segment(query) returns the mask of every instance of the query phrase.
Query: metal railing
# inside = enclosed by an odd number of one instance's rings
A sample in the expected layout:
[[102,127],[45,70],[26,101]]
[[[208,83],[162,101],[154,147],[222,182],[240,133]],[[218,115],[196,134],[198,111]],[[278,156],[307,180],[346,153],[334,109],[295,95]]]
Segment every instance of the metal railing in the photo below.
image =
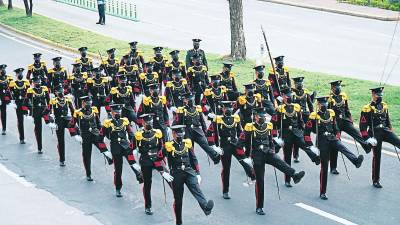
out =
[[[124,1],[116,0],[107,0],[106,2],[106,6],[105,8],[106,14],[126,19],[134,21],[139,21],[137,13],[136,5],[132,3]],[[54,1],[71,5],[86,9],[93,11],[98,11],[97,6],[97,1],[95,0],[54,0]]]

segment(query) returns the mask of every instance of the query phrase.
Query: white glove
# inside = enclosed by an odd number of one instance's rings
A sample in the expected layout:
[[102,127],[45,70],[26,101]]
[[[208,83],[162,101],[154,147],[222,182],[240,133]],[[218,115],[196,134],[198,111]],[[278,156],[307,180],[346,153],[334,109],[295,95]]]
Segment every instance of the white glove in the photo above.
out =
[[319,155],[320,151],[316,146],[312,146],[311,145],[310,150],[317,155]]
[[376,146],[377,144],[377,140],[376,139],[372,137],[373,138],[368,138],[366,141],[367,143],[373,146]]
[[177,108],[174,106],[173,106],[170,108],[172,112],[176,112]]
[[11,107],[12,105],[12,107],[16,108],[16,105],[14,100],[12,100],[10,104]]
[[112,81],[113,79],[110,75],[108,78],[108,81]]
[[282,100],[284,99],[280,96],[279,95],[276,99],[280,102],[284,101]]
[[77,135],[74,137],[77,142],[82,143],[82,137],[79,135]]
[[50,93],[50,98],[54,98],[55,97],[54,93]]
[[168,172],[164,172],[163,171],[162,176],[167,182],[172,182],[174,180],[174,176],[173,178]]
[[199,185],[201,184],[202,179],[200,175],[196,175],[197,180]]
[[208,116],[209,118],[214,119],[216,115],[213,113],[209,113]]
[[133,150],[133,154],[135,157],[138,156],[138,149],[137,148]]
[[252,159],[248,157],[248,158],[243,159],[243,162],[249,165],[249,166],[253,166],[252,161]]
[[284,141],[280,138],[278,137],[274,137],[273,139],[278,145],[282,147],[284,145]]
[[112,159],[112,155],[110,151],[107,151],[103,152],[103,155],[108,158],[111,159]]
[[57,125],[54,123],[49,123],[48,126],[50,129],[56,130],[57,129]]
[[135,163],[131,165],[132,168],[139,172],[141,172],[141,168],[139,164],[137,163]]
[[221,148],[214,145],[210,146],[218,153],[216,154],[223,155],[223,150]]

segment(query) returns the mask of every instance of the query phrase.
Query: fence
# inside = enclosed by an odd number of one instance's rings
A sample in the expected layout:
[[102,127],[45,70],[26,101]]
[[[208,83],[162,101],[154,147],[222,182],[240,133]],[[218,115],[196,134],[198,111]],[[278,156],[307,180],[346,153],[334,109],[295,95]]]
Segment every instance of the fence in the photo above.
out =
[[[134,21],[139,21],[138,18],[137,14],[136,5],[132,3],[120,1],[118,0],[107,0],[106,3],[106,14]],[[54,1],[63,3],[94,11],[97,11],[97,1],[95,0],[54,0]]]

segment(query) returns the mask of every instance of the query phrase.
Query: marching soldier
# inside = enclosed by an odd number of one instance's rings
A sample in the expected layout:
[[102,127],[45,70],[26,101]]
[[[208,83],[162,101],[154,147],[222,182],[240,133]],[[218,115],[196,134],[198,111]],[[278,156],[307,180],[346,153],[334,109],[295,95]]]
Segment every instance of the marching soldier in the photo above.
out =
[[160,172],[164,179],[170,182],[174,179],[168,172],[163,172],[162,157],[163,138],[161,130],[155,129],[153,127],[153,115],[149,114],[144,114],[140,116],[144,123],[143,129],[136,132],[134,136],[133,147],[136,150],[140,153],[140,157],[139,162],[141,166],[141,172],[142,170],[144,184],[143,188],[143,192],[145,204],[145,212],[148,216],[153,214],[151,207],[152,207],[151,193],[152,181],[152,174],[153,168]]
[[[137,65],[140,72],[143,72],[143,68],[145,63],[144,60],[144,58],[141,51],[137,50],[137,41],[134,41],[129,43],[130,47],[130,51],[128,52],[129,58],[128,62],[129,61],[131,65]],[[121,66],[123,66],[127,63],[123,60],[121,60],[120,65]]]
[[[320,159],[318,155],[319,150],[314,147],[310,147],[305,143],[304,138],[304,126],[301,111],[301,106],[298,104],[292,102],[292,93],[290,88],[286,88],[281,90],[283,101],[281,105],[277,109],[277,114],[273,116],[271,120],[274,126],[280,135],[279,135],[284,141],[283,147],[284,159],[286,163],[290,166],[291,164],[292,151],[295,146],[302,148],[316,165],[320,165]],[[285,187],[293,187],[290,183],[290,176],[285,175]]]
[[[119,75],[117,78],[118,83],[118,87],[112,87],[108,99],[113,104],[121,104],[123,105],[122,110],[122,117],[126,117],[130,122],[134,122],[137,123],[136,106],[135,99],[134,95],[132,91],[132,87],[127,85],[127,79],[125,75]],[[109,106],[106,106],[107,112],[111,111],[110,110]]]
[[186,77],[186,68],[184,62],[181,60],[179,60],[179,55],[180,51],[178,50],[174,50],[169,53],[171,56],[171,58],[172,60],[166,64],[166,72],[168,76],[168,81],[169,81],[173,80],[173,76],[172,71],[177,70],[181,73],[183,77]]
[[186,129],[185,133],[187,138],[189,138],[192,142],[196,143],[206,152],[209,157],[213,160],[214,164],[218,164],[220,160],[220,155],[222,154],[222,150],[218,147],[214,145],[209,147],[207,139],[205,135],[207,129],[206,126],[203,115],[202,108],[200,105],[195,105],[193,97],[195,97],[190,93],[184,95],[184,107],[178,107],[176,113],[176,120],[174,121],[174,125],[186,125]]
[[88,94],[89,92],[92,97],[93,101],[93,106],[95,106],[99,111],[99,115],[100,117],[102,107],[107,107],[107,96],[109,96],[110,90],[109,78],[104,76],[102,76],[101,69],[102,68],[97,67],[93,68],[94,76],[92,77],[87,78],[86,85],[87,83],[87,88]]
[[7,106],[11,101],[11,93],[9,87],[10,82],[13,80],[11,75],[7,75],[6,73],[6,69],[7,65],[3,64],[1,65],[0,66],[0,111],[1,117],[2,131],[2,135],[6,135],[6,130],[7,110]]
[[209,127],[208,134],[208,139],[209,145],[216,145],[222,148],[223,152],[223,155],[221,155],[222,168],[221,177],[223,189],[222,188],[223,198],[226,199],[230,199],[229,192],[230,171],[231,165],[232,155],[236,158],[243,168],[247,175],[251,180],[255,180],[254,172],[251,165],[248,164],[243,161],[246,157],[245,153],[243,149],[237,148],[237,146],[242,129],[240,123],[240,117],[233,113],[233,107],[234,101],[222,101],[222,115],[216,116],[213,122],[214,125]]
[[374,146],[373,151],[372,174],[373,187],[377,188],[382,188],[382,185],[380,183],[380,169],[381,159],[382,143],[387,142],[395,146],[395,148],[400,148],[400,140],[393,130],[389,116],[389,108],[387,103],[383,102],[383,91],[384,87],[380,87],[376,88],[370,89],[372,93],[372,101],[368,104],[364,106],[361,113],[360,124],[360,128],[362,136],[366,142],[370,143]]
[[222,106],[221,102],[224,101],[228,100],[227,91],[226,87],[220,85],[220,81],[221,81],[220,75],[215,75],[211,76],[211,88],[206,88],[203,94],[203,98],[202,103],[204,106],[206,110],[203,110],[209,118],[214,118],[216,114],[217,115],[221,115]]
[[182,107],[183,105],[183,95],[190,92],[187,80],[186,79],[182,77],[182,72],[178,69],[173,69],[171,72],[172,76],[172,80],[167,82],[166,85],[165,92],[164,96],[166,97],[168,107],[171,108],[171,107],[175,107],[176,108],[172,111],[176,111],[177,106],[178,107]]
[[41,85],[47,85],[47,81],[48,75],[47,67],[45,62],[41,60],[41,53],[35,53],[33,54],[34,58],[34,63],[28,65],[28,70],[26,78],[32,82],[32,79],[37,77],[38,78],[41,80]]
[[201,55],[199,54],[194,54],[195,55],[191,56],[193,63],[193,65],[189,67],[188,66],[187,77],[191,90],[195,95],[195,102],[198,106],[201,102],[201,97],[205,90],[207,86],[209,86],[208,72],[207,66],[201,63],[200,59]]
[[62,85],[55,89],[55,94],[56,96],[51,99],[49,103],[50,107],[50,113],[49,120],[51,129],[55,129],[56,131],[57,139],[58,143],[57,148],[58,149],[60,166],[63,167],[65,166],[65,128],[69,129],[73,133],[75,132],[75,128],[71,126],[71,121],[75,111],[72,98],[69,96],[64,96],[64,89]]
[[269,76],[268,78],[270,81],[273,88],[274,97],[276,98],[280,95],[279,90],[284,88],[291,87],[291,81],[289,76],[289,72],[288,68],[284,65],[284,56],[279,56],[274,58],[275,62],[275,70],[276,74],[273,73],[273,69],[271,67],[269,71]]
[[[88,77],[88,73],[83,71],[83,69],[82,64],[78,63],[74,63],[73,65],[74,69],[73,70],[73,74],[69,75],[68,78],[69,88],[70,86],[72,90],[70,92],[74,97],[74,103],[77,108],[79,108],[82,106],[81,103],[81,97],[86,96],[87,94],[87,89],[86,82]],[[86,71],[89,69],[84,69]],[[93,69],[91,68],[90,68],[91,71]]]
[[100,122],[98,109],[94,106],[92,106],[92,99],[88,96],[81,97],[82,103],[82,108],[78,109],[74,111],[73,119],[72,123],[78,126],[74,126],[76,129],[76,133],[71,132],[71,135],[75,137],[76,141],[82,144],[82,152],[83,162],[86,173],[86,177],[87,181],[93,181],[93,178],[91,176],[91,165],[92,145],[95,145],[105,157],[109,164],[112,164],[112,155],[108,150],[105,143],[104,144],[104,139],[101,133],[101,122]]
[[345,147],[341,142],[339,138],[340,132],[337,126],[336,117],[335,113],[332,109],[328,109],[328,97],[317,97],[318,106],[318,110],[311,113],[308,121],[305,127],[305,134],[304,138],[308,146],[313,146],[313,143],[311,139],[311,132],[316,133],[316,146],[320,151],[321,164],[320,179],[320,198],[323,200],[327,200],[328,198],[326,194],[328,174],[328,165],[330,157],[330,152],[336,150],[342,153],[354,164],[356,168],[360,167],[362,163],[364,158],[362,155],[356,156]]
[[[306,124],[308,120],[310,113],[314,112],[314,108],[313,104],[316,93],[311,93],[308,89],[304,88],[303,82],[304,78],[305,77],[296,77],[292,79],[294,80],[295,86],[293,89],[293,103],[298,104],[301,106],[301,111],[302,117],[304,124]],[[293,149],[293,154],[294,162],[297,163],[299,162],[299,148],[296,144]]]
[[172,184],[172,188],[174,196],[174,211],[176,219],[176,224],[179,225],[183,224],[182,219],[182,208],[184,188],[184,183],[192,194],[195,197],[206,216],[211,214],[214,204],[213,200],[207,200],[200,188],[201,179],[199,167],[197,159],[195,155],[193,145],[190,139],[184,139],[185,133],[185,125],[172,126],[173,134],[173,140],[165,143],[165,147],[162,154],[167,158],[170,171],[173,178]]
[[162,82],[163,83],[165,84],[167,81],[166,72],[167,74],[166,67],[168,65],[168,61],[167,57],[163,56],[162,52],[163,48],[164,47],[154,47],[153,49],[155,54],[150,60],[150,61],[153,65],[153,71],[157,73],[159,77],[158,83],[159,83],[161,87]]
[[[353,122],[352,116],[348,104],[348,97],[346,93],[342,91],[341,86],[342,81],[340,80],[330,82],[331,86],[331,93],[329,97],[329,108],[335,111],[337,125],[341,133],[343,131],[349,135],[357,141],[362,146],[366,153],[370,153],[372,145],[364,140],[359,131],[354,127]],[[332,150],[330,157],[330,170],[332,174],[339,174],[337,167],[338,151]]]
[[264,204],[264,184],[265,164],[269,164],[276,168],[293,179],[296,184],[302,179],[305,174],[304,171],[297,172],[281,159],[275,152],[275,146],[274,142],[279,143],[283,142],[277,138],[273,138],[273,124],[266,121],[266,117],[267,111],[263,108],[257,108],[255,112],[255,121],[246,124],[240,137],[240,141],[238,145],[239,148],[245,148],[246,156],[252,158],[244,158],[244,163],[251,164],[253,162],[256,180],[255,195],[256,193],[256,213],[259,215],[265,215],[263,210]]
[[136,161],[133,152],[133,143],[130,142],[134,139],[134,134],[132,128],[128,119],[121,116],[122,105],[111,105],[112,114],[112,118],[104,120],[102,129],[103,133],[110,141],[110,148],[114,164],[114,182],[116,190],[116,197],[122,197],[121,191],[122,185],[122,180],[123,160],[124,156],[127,159],[128,163],[136,175],[138,181],[141,183],[143,182],[143,178],[141,174],[140,167]]
[[123,69],[125,72],[127,77],[128,83],[128,85],[132,87],[133,92],[135,96],[138,96],[142,91],[142,90],[139,78],[139,69],[138,65],[134,64],[131,64],[130,60],[129,59],[129,55],[124,55],[123,58],[124,65],[121,67],[120,66],[120,71]]
[[153,63],[149,62],[145,63],[146,72],[145,73],[143,72],[139,74],[139,77],[142,89],[145,95],[149,95],[149,90],[148,86],[152,84],[157,84],[160,88],[161,84],[159,82],[159,75],[158,73],[153,71]]
[[11,81],[9,85],[10,90],[12,94],[12,96],[16,106],[17,124],[19,135],[20,144],[25,144],[24,137],[24,115],[28,115],[28,108],[25,104],[25,99],[27,92],[27,91],[30,87],[30,84],[28,80],[24,78],[23,74],[24,68],[18,68],[13,71],[16,73],[16,80]]
[[60,86],[63,86],[66,90],[68,86],[67,83],[67,77],[68,79],[67,70],[63,67],[61,65],[61,61],[62,57],[56,57],[52,59],[53,61],[53,65],[54,67],[48,70],[48,75],[49,85],[51,92],[52,93],[53,93],[57,90],[54,90]]
[[256,95],[254,92],[254,84],[246,84],[244,85],[245,89],[245,94],[238,97],[237,103],[237,107],[239,111],[240,110],[239,114],[241,118],[241,124],[243,128],[246,123],[251,123],[253,119],[253,109],[261,107],[262,101],[261,94],[257,93]]
[[41,79],[38,77],[34,77],[32,81],[33,81],[33,87],[27,89],[27,93],[24,105],[28,105],[29,111],[29,116],[33,117],[34,123],[34,131],[37,143],[38,150],[38,154],[42,154],[42,117],[48,124],[48,104],[50,99],[49,94],[48,87],[41,85]]
[[106,75],[112,79],[112,86],[114,86],[116,85],[116,81],[115,81],[117,73],[119,72],[119,60],[115,58],[115,53],[116,49],[114,48],[107,50],[108,58],[102,61],[101,66],[102,69],[104,69]]
[[223,65],[222,72],[220,73],[221,79],[221,85],[226,87],[227,91],[228,100],[231,101],[236,101],[239,95],[235,79],[235,73],[231,71],[233,64],[229,62],[224,62]]
[[262,105],[267,111],[269,115],[273,116],[275,113],[275,109],[278,105],[277,104],[273,93],[273,89],[271,85],[271,83],[268,79],[264,79],[264,72],[265,66],[263,65],[258,65],[253,68],[255,71],[256,79],[252,82],[254,83],[255,91],[260,94],[261,94],[262,100]]
[[202,65],[205,65],[208,70],[208,65],[205,53],[201,48],[200,50],[200,45],[201,39],[192,39],[193,43],[193,49],[188,50],[186,56],[186,69],[195,65],[195,62],[192,60],[195,55],[199,55],[199,59]]
[[[86,47],[81,47],[78,49],[80,53],[80,57],[75,59],[75,63],[80,64],[81,66],[81,70],[78,72],[89,73],[93,68],[93,59],[87,56],[87,52],[88,48]],[[72,71],[75,72],[75,70]]]

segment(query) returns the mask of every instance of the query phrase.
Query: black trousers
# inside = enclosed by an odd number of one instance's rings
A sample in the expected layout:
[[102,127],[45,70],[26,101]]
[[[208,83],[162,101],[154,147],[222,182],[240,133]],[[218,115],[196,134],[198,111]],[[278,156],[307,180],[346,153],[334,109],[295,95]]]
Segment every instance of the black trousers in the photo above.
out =
[[17,128],[18,126],[19,137],[20,141],[24,140],[24,116],[25,112],[19,107],[18,106],[16,110],[17,120]]
[[[203,131],[199,131],[202,129],[200,128],[193,128],[189,133],[190,137],[189,137],[192,141],[193,143],[197,143],[206,153],[213,161],[217,161],[219,157],[218,153],[211,147],[209,145],[206,137],[205,136]],[[199,130],[198,132],[195,130]]]
[[58,143],[57,146],[59,157],[59,161],[61,162],[65,162],[65,128],[67,128],[67,123],[69,122],[64,122],[63,120],[56,123],[57,125],[56,134]]
[[99,4],[98,6],[99,18],[99,22],[101,23],[105,23],[105,4]]
[[6,127],[7,127],[6,123],[7,115],[7,104],[3,102],[2,102],[0,106],[1,122],[2,126],[2,130],[5,131],[6,131]]
[[176,224],[182,224],[182,208],[184,189],[184,183],[189,190],[196,199],[200,207],[205,211],[207,204],[206,198],[202,192],[198,183],[197,177],[191,173],[186,172],[181,170],[172,170],[171,175],[175,178],[172,182],[172,188],[174,196],[174,201],[173,206],[176,218]]
[[326,192],[327,187],[328,173],[329,158],[325,158],[327,159],[321,159],[320,179],[320,194],[325,194]]
[[[118,154],[112,153],[113,158],[114,170],[114,182],[116,190],[120,190],[122,187],[122,181],[123,161],[124,156],[130,165],[132,165],[134,162],[134,157],[132,151],[128,154],[127,152],[123,151],[119,151]],[[111,152],[113,152],[113,149],[111,149]],[[135,173],[137,172],[135,171],[134,171]]]
[[155,167],[153,166],[145,165],[141,165],[141,169],[142,171],[144,184],[143,187],[143,192],[145,204],[145,208],[151,208],[152,206],[151,194],[152,180],[152,172]]
[[255,194],[256,196],[256,208],[263,208],[264,206],[264,182],[265,168],[265,164],[267,164],[271,165],[279,170],[285,174],[286,174],[291,177],[295,174],[295,170],[292,168],[276,154],[268,153],[268,154],[260,152],[253,156],[255,176],[256,176]]
[[[299,146],[295,145],[293,148],[293,157],[295,158],[299,158]],[[308,122],[309,114],[311,113],[305,113],[307,114],[302,113],[302,116],[304,124],[305,124]]]
[[[339,119],[338,122],[338,126],[340,130],[346,133],[356,140],[363,148],[365,150],[369,150],[371,147],[362,137],[360,133],[354,126],[352,123],[346,120]],[[333,150],[331,155],[330,164],[331,170],[334,169],[336,169],[337,164],[338,152],[337,150]]]
[[222,167],[221,177],[223,189],[222,190],[223,193],[227,193],[229,192],[230,180],[230,172],[232,156],[236,158],[243,168],[247,176],[251,178],[253,180],[255,179],[255,175],[253,170],[251,166],[250,166],[246,163],[243,162],[243,159],[246,158],[246,157],[243,150],[237,150],[237,147],[232,144],[224,144],[226,145],[221,145],[222,149],[223,149],[224,153],[221,157]]
[[330,153],[330,169],[332,170],[337,168],[338,152],[340,152],[344,155],[355,165],[356,159],[357,161],[357,156],[353,154],[350,150],[341,143],[341,141],[336,141],[328,143],[332,146]]
[[[303,150],[305,151],[308,156],[313,162],[316,160],[317,156],[314,152],[312,152],[309,146],[305,143],[304,138],[295,136],[293,133],[289,132],[287,137],[284,138],[284,142],[285,142],[283,151],[284,155],[284,161],[289,165],[291,165],[292,152],[295,147],[299,147]],[[289,176],[285,174],[285,182],[290,182],[290,176]]]
[[382,146],[382,142],[387,142],[393,145],[399,150],[400,150],[400,140],[397,135],[392,132],[392,131],[384,129],[375,129],[375,134],[374,132],[375,137],[377,140],[377,146],[373,148],[373,152],[372,173],[372,181],[375,182],[379,182],[380,180],[380,170],[381,158]]
[[37,143],[38,150],[42,150],[42,117],[34,117],[34,131]]
[[96,140],[95,136],[91,134],[84,134],[86,135],[82,135],[82,155],[84,167],[86,172],[86,176],[91,176],[91,161],[92,149],[92,145],[95,145],[100,151],[101,152],[108,151],[104,142],[100,142]]

